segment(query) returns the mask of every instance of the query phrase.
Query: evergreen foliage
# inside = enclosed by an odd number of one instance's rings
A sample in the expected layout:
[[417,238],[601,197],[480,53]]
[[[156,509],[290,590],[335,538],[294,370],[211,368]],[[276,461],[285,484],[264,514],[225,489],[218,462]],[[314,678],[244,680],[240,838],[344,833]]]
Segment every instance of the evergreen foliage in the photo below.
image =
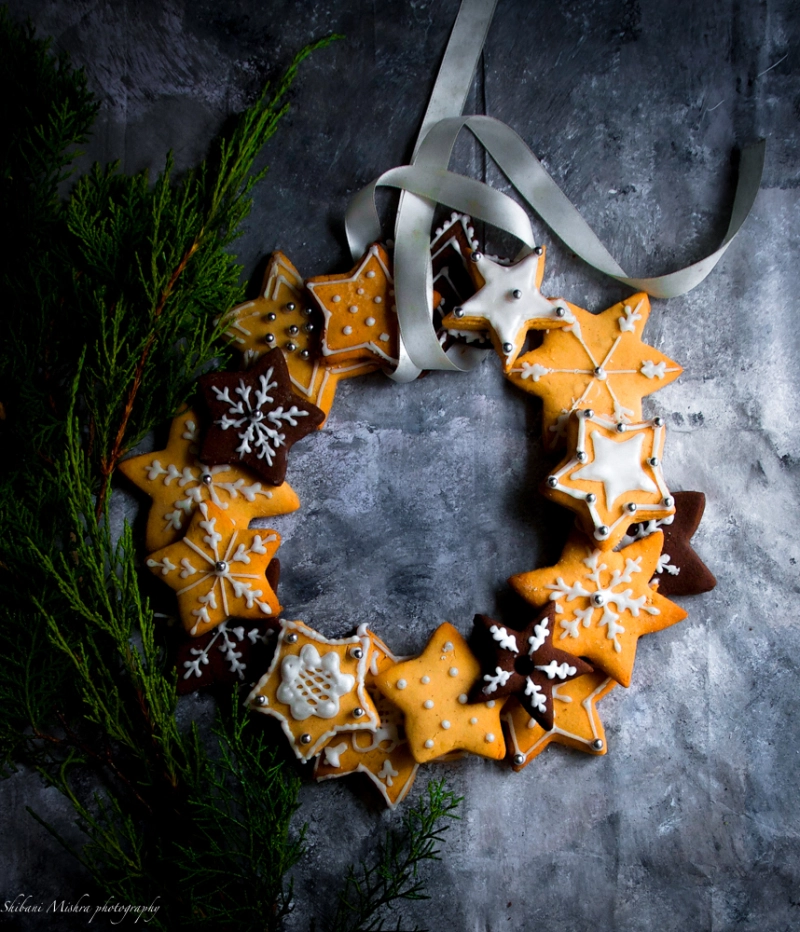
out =
[[[130,526],[112,521],[111,480],[122,457],[147,433],[171,418],[190,394],[196,373],[225,357],[218,341],[224,315],[242,296],[239,267],[228,250],[248,213],[252,188],[264,175],[257,158],[287,108],[286,95],[301,61],[330,38],[302,49],[276,88],[267,87],[203,164],[176,182],[170,161],[154,182],[144,173],[128,177],[116,166],[95,168],[75,183],[67,200],[58,194],[97,111],[84,75],[0,10],[0,67],[4,81],[1,202],[6,234],[0,260],[6,327],[0,350],[0,436],[7,454],[0,465],[0,698],[0,763],[7,775],[20,765],[35,768],[71,801],[87,842],[76,854],[101,896],[133,904],[159,903],[151,929],[278,929],[290,906],[291,888],[285,877],[304,851],[302,833],[289,827],[297,806],[298,780],[291,768],[266,746],[258,725],[239,717],[237,696],[219,710],[211,738],[176,722],[176,674],[165,662],[161,631],[138,585],[139,556]],[[338,929],[375,928],[371,916],[397,899],[422,896],[417,864],[436,857],[445,819],[457,802],[438,784],[426,803],[408,817],[406,841],[389,840],[378,865],[349,874]]]

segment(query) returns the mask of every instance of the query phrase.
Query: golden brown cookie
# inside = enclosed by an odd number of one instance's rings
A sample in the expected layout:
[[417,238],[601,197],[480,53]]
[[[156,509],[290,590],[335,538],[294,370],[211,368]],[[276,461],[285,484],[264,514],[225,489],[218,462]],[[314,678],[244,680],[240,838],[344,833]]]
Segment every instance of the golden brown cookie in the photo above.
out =
[[152,554],[145,562],[151,571],[176,591],[180,618],[187,631],[193,636],[199,636],[231,617],[246,619],[276,618],[281,609],[277,597],[267,581],[266,571],[279,546],[280,536],[273,530],[252,531],[237,525],[224,510],[212,504],[200,503],[184,538]]
[[596,315],[574,305],[566,304],[575,320],[561,328],[546,330],[540,347],[518,358],[507,374],[510,381],[527,392],[541,397],[543,402],[543,429],[545,446],[551,449],[566,439],[567,416],[579,408],[592,408],[597,415],[606,415],[616,422],[629,423],[642,420],[642,398],[671,383],[681,374],[683,368],[657,350],[642,342],[642,333],[650,313],[650,305],[646,294],[641,293],[621,302]]
[[468,695],[480,674],[480,665],[460,633],[450,623],[444,623],[434,633],[425,650],[419,657],[394,665],[375,678],[376,688],[405,713],[406,732],[412,755],[420,763],[431,761],[454,750],[463,750],[493,759],[502,759],[505,755],[505,745],[500,724],[501,701],[490,700],[479,704],[468,704]]
[[260,679],[247,698],[247,703],[251,708],[278,719],[297,757],[305,761],[317,754],[330,739],[341,732],[369,729],[374,732],[380,725],[379,715],[366,689],[365,680],[371,644],[365,628],[360,628],[357,635],[342,639],[328,639],[301,622],[282,620],[276,651],[267,673]]
[[390,261],[387,251],[379,244],[373,244],[352,271],[345,275],[318,276],[307,280],[306,285],[311,296],[323,313],[325,320],[321,346],[328,363],[338,365],[346,362],[398,364],[398,326]]
[[570,418],[568,448],[571,452],[543,483],[542,494],[576,513],[584,530],[602,550],[612,549],[619,543],[635,520],[659,519],[674,514],[676,504],[665,483],[661,463],[665,434],[664,418],[657,417],[649,421],[631,424],[612,421],[588,408],[575,412]]
[[597,703],[617,685],[614,680],[597,671],[555,686],[553,690],[554,712],[554,724],[551,730],[543,729],[518,702],[510,702],[504,711],[504,720],[508,727],[513,766],[515,771],[521,771],[551,743],[563,744],[596,756],[603,756],[607,751],[604,728],[596,708]]
[[638,640],[641,636],[661,630],[682,620],[687,614],[681,607],[660,595],[648,585],[662,549],[663,536],[659,531],[619,551],[602,551],[593,547],[580,532],[574,532],[568,540],[560,561],[554,566],[512,576],[509,581],[514,589],[535,607],[544,607],[549,600],[555,603],[556,631],[553,642],[568,653],[584,658],[625,687],[630,684]]
[[154,500],[148,515],[145,540],[147,552],[156,551],[181,538],[200,502],[209,502],[228,512],[238,526],[245,527],[253,517],[269,517],[296,511],[301,503],[288,482],[278,486],[265,486],[245,467],[234,465],[207,466],[199,458],[199,435],[197,414],[189,408],[173,420],[166,449],[126,459],[119,466],[119,471]]

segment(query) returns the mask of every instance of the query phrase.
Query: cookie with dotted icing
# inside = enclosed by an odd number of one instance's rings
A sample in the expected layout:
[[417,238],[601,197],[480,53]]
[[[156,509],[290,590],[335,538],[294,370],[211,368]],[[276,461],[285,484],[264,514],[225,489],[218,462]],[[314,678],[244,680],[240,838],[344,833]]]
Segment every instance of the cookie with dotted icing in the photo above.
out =
[[312,277],[306,281],[307,290],[324,316],[321,349],[329,363],[360,362],[376,362],[393,366],[398,363],[398,325],[390,258],[385,248],[379,244],[373,244],[350,273]]
[[148,552],[156,551],[181,538],[199,504],[206,501],[228,512],[238,525],[246,526],[251,518],[260,517],[266,518],[295,511],[300,507],[299,498],[287,482],[277,486],[265,486],[245,467],[229,464],[210,467],[200,460],[198,418],[194,410],[189,409],[176,416],[171,425],[166,449],[129,458],[119,465],[119,472],[152,499],[145,532],[145,544]]
[[656,584],[661,595],[672,596],[694,595],[710,591],[716,586],[716,578],[694,550],[690,542],[701,521],[705,508],[705,496],[702,492],[685,491],[674,493],[676,514],[665,519],[642,522],[629,528],[620,545],[626,545],[649,535],[659,529],[664,533],[664,545],[651,584]]
[[682,368],[662,353],[642,342],[642,333],[650,313],[648,296],[642,292],[595,315],[564,301],[574,320],[560,328],[546,330],[541,346],[517,359],[506,375],[512,383],[543,400],[543,430],[545,447],[552,449],[566,441],[566,426],[569,413],[582,408],[591,408],[597,415],[605,415],[616,422],[629,423],[642,420],[642,398],[668,385],[680,375]]
[[597,671],[560,684],[553,687],[554,724],[550,730],[546,730],[515,700],[509,702],[504,712],[504,719],[508,730],[513,769],[519,772],[552,743],[562,744],[596,756],[607,754],[607,744],[602,722],[597,711],[597,703],[617,685],[613,679]]
[[483,674],[470,692],[470,702],[484,702],[488,699],[498,700],[514,696],[543,729],[548,730],[553,726],[553,690],[555,686],[591,672],[593,668],[578,657],[553,646],[555,627],[555,605],[551,602],[522,630],[507,628],[485,615],[476,615],[474,620],[476,641],[482,646],[481,661]]
[[553,639],[560,649],[586,660],[622,685],[630,685],[638,640],[641,636],[659,631],[684,619],[687,614],[682,608],[656,592],[649,584],[661,552],[663,535],[657,532],[619,551],[604,551],[592,546],[580,532],[574,532],[568,540],[559,562],[554,566],[512,576],[509,581],[512,587],[529,602],[540,609],[552,601],[555,607],[555,630]]
[[273,530],[251,530],[237,525],[223,509],[208,503],[200,503],[183,539],[155,552],[147,559],[146,564],[155,575],[176,591],[181,622],[192,636],[202,635],[229,618],[261,620],[277,618],[281,608],[275,593],[267,581],[266,569],[280,545],[280,536]]
[[282,621],[275,653],[269,668],[250,693],[246,701],[249,707],[277,719],[298,758],[305,761],[313,757],[332,739],[342,733],[367,730],[375,732],[380,723],[379,715],[365,685],[371,642],[364,626],[360,627],[356,636],[340,639],[328,639],[300,621]]
[[431,761],[455,750],[463,750],[492,759],[502,759],[506,754],[500,719],[503,701],[491,700],[478,704],[468,704],[468,695],[480,674],[480,664],[457,629],[449,623],[444,623],[435,631],[423,653],[414,659],[393,665],[374,679],[377,689],[404,712],[406,732],[411,753],[420,764]]
[[400,661],[377,636],[370,632],[371,646],[369,662],[364,682],[380,716],[380,723],[376,731],[358,730],[334,738],[323,748],[315,764],[314,777],[319,781],[360,773],[364,773],[378,789],[388,806],[393,809],[406,797],[414,781],[419,766],[410,752],[405,734],[403,713],[375,688],[375,676]]
[[666,485],[661,464],[665,435],[664,421],[659,416],[649,421],[629,424],[613,421],[587,408],[571,414],[568,437],[568,455],[545,480],[541,490],[546,497],[575,512],[586,534],[604,551],[617,546],[636,517],[649,520],[667,517],[675,513],[674,499]]
[[325,419],[324,411],[301,399],[291,389],[287,365],[281,350],[275,349],[265,354],[248,370],[237,372],[213,372],[201,377],[197,384],[209,416],[200,452],[203,461],[211,465],[235,464],[247,467],[270,485],[280,485],[284,482],[289,450],[292,445],[316,429]]
[[508,371],[521,350],[529,330],[559,327],[572,322],[573,315],[564,301],[544,298],[539,289],[543,278],[545,255],[543,246],[538,248],[516,263],[505,265],[480,253],[473,253],[471,260],[483,284],[477,292],[443,319],[443,325],[449,330],[488,331],[495,349],[503,362],[504,371]]

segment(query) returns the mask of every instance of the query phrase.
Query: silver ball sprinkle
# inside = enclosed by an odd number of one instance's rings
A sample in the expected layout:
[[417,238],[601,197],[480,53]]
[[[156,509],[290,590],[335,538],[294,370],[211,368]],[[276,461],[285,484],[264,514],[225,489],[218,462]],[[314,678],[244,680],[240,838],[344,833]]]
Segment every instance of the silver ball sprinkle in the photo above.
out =
[[620,422],[616,424],[616,431],[619,433],[624,433],[627,429],[627,425],[621,422]]
[[658,457],[653,456],[648,459],[648,464],[652,467],[656,467],[659,465],[659,461]]
[[300,737],[301,744],[307,745],[311,743],[312,739],[311,735],[307,733],[303,733]]
[[258,695],[255,699],[254,702],[256,706],[262,707],[267,705],[268,701],[266,697],[262,695]]
[[591,600],[594,605],[598,607],[604,605],[605,601],[605,597],[601,593],[597,592],[592,595]]
[[596,502],[597,498],[595,493],[587,493],[585,500],[588,504],[593,504]]
[[542,246],[536,246],[533,251],[538,256],[544,255],[543,254],[544,250]]
[[365,710],[360,707],[356,707],[352,713],[355,718],[359,718],[365,716]]
[[298,639],[298,635],[294,632],[290,632],[286,637],[285,640],[287,643],[292,644],[296,643]]
[[632,502],[625,504],[625,510],[629,513],[634,514],[637,510],[637,504]]
[[364,655],[362,647],[353,647],[350,651],[350,656],[356,659],[361,659]]
[[565,317],[566,313],[566,308],[561,306],[557,306],[554,311],[556,317],[561,318]]
[[455,318],[460,319],[464,317],[465,313],[463,307],[459,306],[453,309],[453,314]]
[[264,338],[266,343],[272,345],[275,341],[275,336],[271,333],[267,333]]
[[266,315],[266,320],[269,322],[273,322],[277,319],[277,315],[273,312],[271,312]]
[[602,525],[597,528],[596,535],[599,538],[604,538],[608,536],[610,532],[609,526]]
[[476,250],[472,252],[470,257],[473,262],[479,262],[483,257],[482,253]]
[[211,485],[212,481],[213,481],[211,473],[203,473],[201,477],[202,483],[206,485]]
[[591,746],[593,750],[597,751],[601,751],[604,747],[604,743],[602,739],[597,738],[592,742]]
[[675,503],[673,496],[666,496],[663,501],[664,506],[668,508],[672,508]]
[[300,352],[299,356],[304,360],[308,360],[310,356],[309,350],[305,349]]
[[309,322],[304,324],[302,329],[307,335],[313,332],[315,328],[314,323]]
[[656,416],[653,420],[654,426],[659,427],[663,427],[665,422],[664,423],[664,418],[660,416]]
[[593,369],[595,377],[600,377],[604,375],[604,371],[602,367],[598,366]]
[[228,566],[227,562],[223,561],[216,561],[214,564],[214,572],[219,575],[223,574],[228,571]]
[[297,349],[297,345],[292,341],[288,341],[284,347],[287,352],[293,352]]
[[588,409],[583,409],[582,413],[584,418],[588,420],[594,418],[594,411],[590,408],[586,408]]
[[302,315],[307,317],[311,316],[312,312],[312,308],[302,308],[301,311]]
[[558,477],[552,475],[547,478],[546,483],[548,487],[552,488],[556,488],[558,485]]
[[513,761],[514,765],[519,766],[523,765],[525,761],[525,756],[520,753],[516,753],[513,757]]
[[514,289],[511,293],[512,297],[516,300],[521,300],[523,295],[522,296],[522,291],[519,289]]
[[508,355],[514,350],[513,344],[507,342],[502,345],[503,352]]
[[296,304],[293,302],[289,302],[285,305],[285,309],[290,312],[296,310]]
[[287,328],[287,332],[291,335],[296,336],[300,332],[298,326],[293,324]]
[[584,463],[587,461],[588,457],[587,453],[584,451],[578,451],[576,454],[577,462]]

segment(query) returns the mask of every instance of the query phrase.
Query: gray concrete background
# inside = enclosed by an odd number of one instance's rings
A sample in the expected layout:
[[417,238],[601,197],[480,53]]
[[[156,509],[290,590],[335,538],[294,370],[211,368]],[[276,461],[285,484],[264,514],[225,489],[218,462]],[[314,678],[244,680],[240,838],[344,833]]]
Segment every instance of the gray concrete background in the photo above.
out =
[[[800,928],[798,648],[798,365],[798,150],[800,10],[794,1],[666,0],[501,0],[468,108],[504,119],[526,139],[623,266],[643,275],[668,271],[714,249],[725,228],[733,189],[732,150],[761,135],[769,139],[764,185],[747,225],[711,278],[686,297],[655,303],[647,340],[686,367],[683,377],[650,401],[671,425],[664,466],[672,488],[705,490],[710,502],[695,545],[720,580],[716,592],[686,600],[687,621],[641,642],[633,684],[601,703],[610,754],[597,760],[554,746],[519,775],[474,757],[438,770],[465,799],[432,882],[433,900],[408,913],[427,928],[492,932],[543,927],[570,932],[694,930],[776,932]],[[170,147],[180,167],[194,164],[229,114],[245,106],[267,75],[277,75],[299,46],[332,30],[347,37],[305,64],[292,94],[293,108],[266,152],[271,167],[238,250],[249,275],[263,255],[281,247],[306,276],[348,268],[341,223],[348,197],[364,183],[407,158],[458,6],[457,2],[191,0],[11,0],[12,14],[29,16],[82,66],[104,105],[88,157],[121,160],[125,171],[161,166]],[[304,503],[300,513],[281,519],[282,599],[288,611],[333,636],[366,621],[399,653],[421,650],[430,631],[445,618],[468,632],[474,611],[501,611],[510,604],[505,578],[556,559],[568,518],[539,497],[535,487],[548,468],[540,448],[538,406],[504,383],[494,358],[468,376],[436,373],[404,387],[375,376],[342,385],[326,431],[297,447],[288,476]],[[330,904],[347,862],[369,849],[377,831],[396,821],[357,780],[305,786],[299,818],[308,821],[310,851],[294,877],[298,904],[286,928],[303,929]],[[70,813],[34,776],[21,774],[0,785],[3,895],[78,895],[81,876],[23,810],[29,804],[69,832]],[[549,252],[544,291],[599,311],[627,293],[585,267],[540,228]],[[504,185],[469,142],[459,145],[457,167]],[[209,715],[207,699],[189,697],[186,712]]]

